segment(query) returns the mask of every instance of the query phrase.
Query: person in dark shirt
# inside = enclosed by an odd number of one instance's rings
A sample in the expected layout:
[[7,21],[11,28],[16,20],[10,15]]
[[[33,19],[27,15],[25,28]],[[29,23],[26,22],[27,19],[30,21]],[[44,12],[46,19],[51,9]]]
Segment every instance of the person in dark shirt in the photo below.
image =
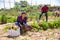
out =
[[47,13],[49,9],[47,5],[44,5],[41,9],[41,13],[39,17],[39,20],[43,14],[44,13],[45,13],[46,19],[46,23],[48,20],[48,13]]
[[26,24],[27,22],[26,12],[22,12],[21,16],[18,16],[17,19],[17,24],[20,28],[20,34],[21,34],[25,33],[22,31],[25,31],[25,27],[29,26]]
[[18,16],[17,21],[19,24],[20,25],[25,25],[27,21],[26,13],[23,12],[21,15],[22,16]]

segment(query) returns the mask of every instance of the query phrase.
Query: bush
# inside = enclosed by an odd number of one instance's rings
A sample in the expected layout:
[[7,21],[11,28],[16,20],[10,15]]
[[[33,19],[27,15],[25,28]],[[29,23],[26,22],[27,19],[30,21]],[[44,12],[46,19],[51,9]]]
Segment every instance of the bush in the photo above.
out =
[[14,16],[15,17],[11,16],[9,17],[7,17],[7,22],[10,23],[16,22],[16,19],[18,19]]
[[48,25],[47,22],[41,22],[41,27],[42,25],[43,30],[47,30],[48,29]]
[[11,27],[9,26],[7,26],[3,29],[6,31],[11,29]]
[[54,22],[48,22],[49,27],[52,29],[55,27]]
[[33,22],[33,24],[32,24],[34,28],[39,29],[39,26],[37,22]]
[[56,27],[56,28],[60,27],[60,20],[58,19],[57,18],[54,22],[54,23]]
[[53,12],[50,12],[49,10],[48,14],[49,16],[53,16]]
[[0,24],[1,22],[1,15],[0,17]]
[[2,25],[3,24],[7,23],[7,19],[6,15],[2,15],[1,20]]

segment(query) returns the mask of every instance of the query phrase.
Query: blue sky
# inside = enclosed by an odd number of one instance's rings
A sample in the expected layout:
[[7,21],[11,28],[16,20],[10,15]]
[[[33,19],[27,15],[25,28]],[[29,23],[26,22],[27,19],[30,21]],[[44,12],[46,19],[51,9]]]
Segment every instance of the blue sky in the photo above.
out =
[[[28,0],[24,0],[22,1],[27,1],[30,5],[31,3],[31,1],[32,1],[32,5],[36,5],[43,4],[51,4],[51,6],[57,5],[55,6],[60,6],[60,0]],[[5,0],[5,7],[8,9],[9,7],[10,9],[10,6],[8,2],[9,2],[9,0]],[[0,0],[0,9],[3,8],[4,8],[4,3],[3,2],[4,0]],[[14,0],[10,0],[11,4],[11,7],[15,7],[14,6]],[[16,2],[20,2],[20,0],[15,0]]]

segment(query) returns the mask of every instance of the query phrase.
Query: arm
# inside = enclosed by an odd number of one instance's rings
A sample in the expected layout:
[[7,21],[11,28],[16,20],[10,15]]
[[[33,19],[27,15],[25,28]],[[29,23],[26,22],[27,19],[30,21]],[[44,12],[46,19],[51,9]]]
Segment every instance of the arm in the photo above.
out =
[[17,18],[17,22],[19,22],[19,15]]
[[22,26],[20,23],[20,19],[18,15],[17,19],[18,25],[19,27],[23,27]]
[[26,17],[23,23],[25,25],[27,22],[27,17]]
[[41,10],[42,13],[44,9],[44,8],[42,5]]
[[47,11],[49,11],[49,7],[47,7]]
[[17,18],[17,22],[21,22],[22,20],[21,21],[21,16],[18,16]]

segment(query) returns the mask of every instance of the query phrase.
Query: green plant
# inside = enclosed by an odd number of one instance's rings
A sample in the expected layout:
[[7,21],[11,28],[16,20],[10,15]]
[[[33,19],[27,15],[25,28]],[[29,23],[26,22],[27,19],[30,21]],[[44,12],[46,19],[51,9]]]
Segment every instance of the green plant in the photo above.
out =
[[57,18],[54,22],[54,23],[56,27],[56,28],[60,27],[60,20],[58,19]]
[[35,27],[33,28],[39,29],[39,26],[37,22],[33,22],[33,24],[31,24]]
[[48,22],[49,27],[52,29],[55,27],[54,22]]
[[10,16],[8,17],[7,15],[7,22],[10,23],[16,22],[17,17],[15,16]]
[[7,19],[6,15],[2,15],[1,20],[2,25],[3,24],[7,23]]
[[48,26],[47,22],[41,22],[41,27],[42,25],[43,30],[47,30]]
[[11,27],[9,26],[7,26],[3,29],[6,31],[11,29]]
[[48,14],[49,16],[53,16],[53,12],[50,12],[49,10]]
[[14,27],[14,30],[17,30],[18,28],[19,27]]

